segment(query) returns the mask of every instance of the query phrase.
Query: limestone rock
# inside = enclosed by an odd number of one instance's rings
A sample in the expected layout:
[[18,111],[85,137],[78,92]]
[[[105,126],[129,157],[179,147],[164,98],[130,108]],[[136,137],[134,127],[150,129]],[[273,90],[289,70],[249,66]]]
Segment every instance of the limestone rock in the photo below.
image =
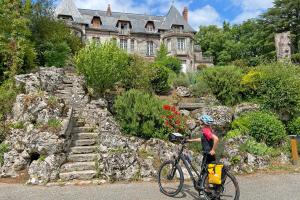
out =
[[258,104],[248,103],[244,103],[237,105],[234,110],[234,117],[235,119],[239,117],[243,114],[247,112],[253,111],[257,111],[261,108],[260,107]]
[[176,92],[178,96],[183,97],[187,97],[191,96],[191,92],[190,92],[189,88],[181,86],[179,87],[177,87]]

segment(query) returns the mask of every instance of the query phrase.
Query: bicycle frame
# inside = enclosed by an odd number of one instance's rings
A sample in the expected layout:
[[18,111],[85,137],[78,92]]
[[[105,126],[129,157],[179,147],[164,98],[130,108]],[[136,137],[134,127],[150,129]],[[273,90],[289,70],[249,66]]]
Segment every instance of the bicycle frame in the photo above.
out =
[[[191,160],[185,158],[185,154],[183,152],[185,146],[183,143],[182,146],[179,152],[177,157],[175,156],[174,155],[175,160],[175,164],[179,164],[179,163],[181,159],[188,172],[192,181],[193,181],[195,189],[197,190],[201,190],[201,189],[197,184],[198,181],[202,179],[202,175],[206,172],[207,166],[206,164],[207,154],[204,154],[203,157],[201,165],[200,174],[196,167],[192,164]],[[198,179],[196,180],[193,174],[193,172],[196,174]]]

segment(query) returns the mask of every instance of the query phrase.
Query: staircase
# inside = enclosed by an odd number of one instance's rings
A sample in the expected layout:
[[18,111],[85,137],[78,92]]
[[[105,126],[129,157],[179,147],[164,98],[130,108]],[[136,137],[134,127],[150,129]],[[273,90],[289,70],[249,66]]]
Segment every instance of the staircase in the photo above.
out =
[[80,180],[87,180],[95,178],[97,173],[96,168],[96,164],[95,162],[97,158],[97,140],[98,134],[94,131],[92,127],[88,127],[84,126],[84,122],[77,118],[75,125],[73,128],[71,133],[72,137],[72,141],[69,153],[67,157],[67,162],[61,166],[60,173],[60,177],[63,181],[67,181],[75,179]]
[[84,119],[80,118],[80,104],[74,101],[74,96],[84,94],[84,91],[78,91],[78,89],[74,91],[74,87],[76,87],[74,80],[75,73],[72,71],[66,71],[65,76],[63,80],[63,84],[61,84],[56,92],[56,96],[64,100],[66,104],[72,106],[74,111],[73,122],[73,127],[71,133],[71,143],[67,157],[67,162],[61,166],[59,176],[62,181],[79,180],[89,180],[95,178],[97,173],[96,167],[97,151],[97,141],[98,135],[95,131],[93,127],[87,127],[85,123]]

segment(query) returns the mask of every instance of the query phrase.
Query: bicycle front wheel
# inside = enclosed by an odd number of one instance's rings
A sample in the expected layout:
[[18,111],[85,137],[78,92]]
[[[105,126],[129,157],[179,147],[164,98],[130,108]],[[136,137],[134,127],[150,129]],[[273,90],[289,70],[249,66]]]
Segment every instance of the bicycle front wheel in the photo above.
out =
[[182,189],[184,181],[184,176],[181,168],[178,164],[176,165],[175,166],[175,162],[170,160],[171,161],[165,161],[161,166],[158,172],[158,182],[160,189],[161,192],[166,195],[172,197],[176,196]]
[[240,194],[239,186],[237,181],[235,177],[233,175],[226,171],[224,176],[222,179],[222,184],[220,185],[209,184],[208,181],[208,174],[205,174],[203,177],[202,185],[204,189],[203,194],[205,199],[208,200],[214,200],[212,199],[221,200],[239,200]]

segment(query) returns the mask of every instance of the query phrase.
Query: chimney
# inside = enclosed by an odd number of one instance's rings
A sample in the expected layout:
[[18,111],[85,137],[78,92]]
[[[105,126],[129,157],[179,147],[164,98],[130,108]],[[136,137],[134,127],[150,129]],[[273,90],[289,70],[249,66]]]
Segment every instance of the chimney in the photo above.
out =
[[107,16],[111,16],[112,14],[110,4],[108,4],[108,6],[106,14]]
[[188,21],[188,8],[186,7],[184,7],[184,9],[182,13],[183,17],[187,23]]

